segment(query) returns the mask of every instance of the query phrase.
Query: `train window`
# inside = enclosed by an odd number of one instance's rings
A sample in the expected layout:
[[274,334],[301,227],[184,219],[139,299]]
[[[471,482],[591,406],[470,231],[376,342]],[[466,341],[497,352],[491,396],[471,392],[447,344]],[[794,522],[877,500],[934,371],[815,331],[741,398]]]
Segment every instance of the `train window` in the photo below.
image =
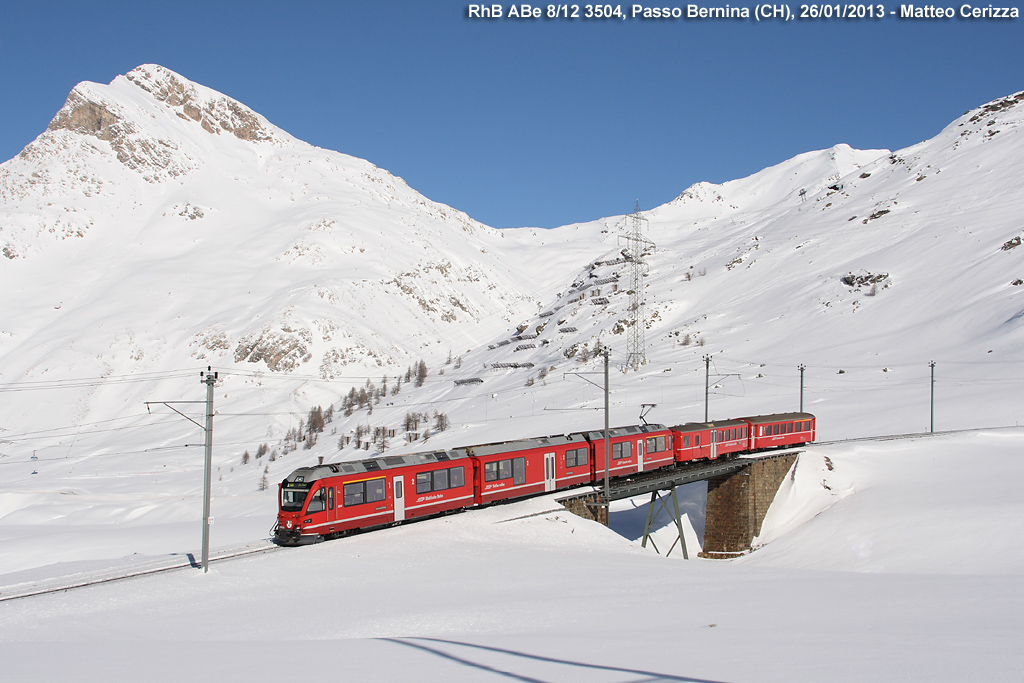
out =
[[666,436],[650,437],[647,440],[646,448],[648,453],[654,453],[666,450]]
[[[428,493],[432,491],[440,491],[463,486],[465,482],[464,467],[460,467],[417,473],[417,493]],[[493,472],[497,471],[496,467],[498,463],[487,463],[485,467],[485,479],[489,474],[487,465],[494,465]]]
[[612,459],[615,460],[630,458],[632,454],[631,443],[629,442],[612,443]]
[[325,487],[316,491],[311,498],[307,508],[307,513],[319,512],[324,511],[325,507],[326,491]]
[[503,460],[498,462],[498,472],[499,470],[498,479],[505,479],[512,478],[512,460]]
[[566,451],[566,467],[569,468],[586,465],[588,461],[587,449],[583,448],[571,449]]
[[384,501],[386,492],[385,480],[382,478],[368,481],[344,484],[343,489],[343,505],[346,507],[363,504],[363,503]]
[[450,475],[449,480],[450,486],[454,488],[463,486],[465,482],[464,473],[464,467],[460,466],[459,467],[453,468],[449,470]]
[[343,485],[343,505],[347,507],[350,506],[364,503],[364,482],[355,482]]
[[804,431],[810,431],[811,429],[811,422],[809,421],[805,421],[804,424]]
[[333,486],[327,490],[328,494],[328,510],[334,510],[335,507],[334,502],[334,491]]
[[773,435],[779,435],[780,433],[780,424],[777,424],[773,425]]
[[695,446],[699,446],[700,444],[700,435],[698,434],[693,437],[696,439],[694,440]]
[[525,458],[523,457],[512,459],[513,471],[513,481],[514,485],[520,485],[525,484],[526,479],[525,468]]
[[683,447],[686,448],[690,447],[690,436],[688,435],[684,435],[683,438]]
[[301,511],[306,496],[308,492],[308,488],[284,488],[281,493],[282,495],[281,508],[285,511]]
[[498,479],[498,462],[489,462],[484,464],[484,481],[494,481]]

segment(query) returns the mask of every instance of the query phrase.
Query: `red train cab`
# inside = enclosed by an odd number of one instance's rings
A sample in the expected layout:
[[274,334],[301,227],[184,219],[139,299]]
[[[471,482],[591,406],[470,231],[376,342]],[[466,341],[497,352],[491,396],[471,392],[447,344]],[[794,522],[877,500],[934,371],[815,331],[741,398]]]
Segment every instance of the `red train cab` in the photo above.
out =
[[591,481],[591,455],[588,443],[579,434],[535,438],[469,447],[463,451],[476,462],[476,503],[483,504],[505,499],[549,491]]
[[750,425],[751,436],[750,451],[782,446],[803,444],[815,441],[816,417],[809,413],[794,412],[762,416],[747,417],[741,419]]
[[[670,465],[674,462],[673,435],[671,430],[660,424],[620,427],[609,430],[610,451],[609,474],[613,477],[638,472],[649,471]],[[604,478],[604,430],[583,433],[582,436],[590,443],[594,462],[593,475],[596,480]]]
[[280,484],[280,507],[275,538],[281,545],[303,545],[341,534],[351,529],[373,527],[471,505],[473,501],[473,462],[462,453],[451,451],[378,458],[357,462],[338,463],[301,468],[293,472]]

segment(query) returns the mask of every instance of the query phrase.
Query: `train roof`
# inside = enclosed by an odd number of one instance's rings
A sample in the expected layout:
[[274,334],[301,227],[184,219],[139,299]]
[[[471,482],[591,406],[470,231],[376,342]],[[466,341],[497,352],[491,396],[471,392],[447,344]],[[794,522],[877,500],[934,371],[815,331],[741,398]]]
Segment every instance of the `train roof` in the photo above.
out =
[[792,412],[790,413],[783,413],[768,415],[745,417],[739,419],[755,424],[759,424],[790,421],[795,421],[812,420],[816,418],[813,414],[802,412]]
[[299,468],[287,476],[285,482],[310,482],[329,477],[348,474],[369,473],[407,466],[462,460],[468,457],[465,452],[461,450],[441,450],[429,452],[374,458],[365,460],[325,464]]
[[[609,429],[609,437],[612,438],[636,434],[641,434],[667,430],[667,426],[660,424],[649,424],[645,425],[636,425],[624,427],[617,427]],[[581,433],[581,435],[589,441],[598,441],[604,439],[604,430],[595,430]]]
[[673,426],[672,430],[683,432],[691,432],[708,430],[735,426],[739,426],[747,424],[746,420],[739,418],[738,419],[722,420],[716,421],[709,423],[686,423],[681,425]]
[[460,450],[474,456],[483,456],[521,451],[547,447],[562,446],[574,443],[584,443],[584,436],[578,432],[574,434],[550,436],[502,442],[466,447]]

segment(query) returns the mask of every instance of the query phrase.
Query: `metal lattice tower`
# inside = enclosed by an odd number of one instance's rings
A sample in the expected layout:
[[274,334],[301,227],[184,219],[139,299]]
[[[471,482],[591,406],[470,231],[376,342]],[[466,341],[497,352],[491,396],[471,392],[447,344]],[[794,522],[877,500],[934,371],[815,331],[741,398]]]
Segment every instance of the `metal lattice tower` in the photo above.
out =
[[624,254],[630,265],[630,324],[626,365],[627,369],[638,370],[641,365],[646,363],[646,352],[645,329],[646,325],[644,287],[643,279],[648,269],[644,259],[644,252],[655,247],[654,243],[643,235],[643,224],[648,222],[639,210],[639,201],[637,200],[635,211],[627,217],[628,234],[622,237],[628,243]]

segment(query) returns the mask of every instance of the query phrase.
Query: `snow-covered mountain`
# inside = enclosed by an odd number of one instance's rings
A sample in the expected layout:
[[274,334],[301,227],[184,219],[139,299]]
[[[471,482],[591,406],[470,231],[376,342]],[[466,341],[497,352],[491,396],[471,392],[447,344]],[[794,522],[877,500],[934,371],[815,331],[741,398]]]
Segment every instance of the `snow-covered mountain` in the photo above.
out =
[[[339,438],[383,426],[396,432],[383,447],[393,452],[586,429],[600,425],[601,393],[575,374],[599,369],[592,350],[607,344],[621,366],[630,324],[629,263],[622,254],[628,221],[622,216],[550,230],[495,230],[419,195],[399,179],[369,163],[298,141],[243,105],[158,66],[142,66],[106,85],[79,84],[45,133],[0,168],[0,307],[0,389],[13,399],[0,405],[0,523],[4,532],[0,571],[22,567],[23,558],[69,559],[82,553],[39,536],[87,524],[99,558],[134,547],[149,552],[176,550],[195,532],[200,456],[197,428],[159,405],[149,414],[142,401],[201,400],[198,371],[210,364],[222,374],[216,398],[217,533],[222,544],[259,536],[273,520],[274,495],[256,488],[265,473],[272,482],[308,462],[366,457],[367,451]],[[798,364],[806,365],[806,407],[818,414],[822,438],[928,429],[928,360],[938,361],[937,429],[1015,423],[1013,377],[1024,357],[1020,349],[1024,183],[1024,92],[971,110],[928,141],[897,152],[836,147],[795,157],[740,181],[692,185],[671,202],[647,212],[645,294],[647,365],[613,377],[612,422],[634,423],[641,403],[658,404],[648,419],[669,424],[703,418],[705,355],[712,358],[712,418],[797,408]],[[335,407],[334,418],[315,446],[286,453],[284,437],[316,405]],[[424,428],[405,434],[405,416],[446,413],[452,426],[423,445]],[[421,357],[431,369],[424,386],[394,393],[394,378]],[[341,397],[369,382],[376,399],[345,416]],[[242,464],[240,456],[263,442],[275,457]],[[392,390],[379,394],[385,375]]]
[[[23,308],[5,322],[5,380],[52,365],[65,336],[48,333],[55,345],[40,339],[39,327],[59,328],[76,340],[75,367],[118,372],[151,370],[169,361],[250,362],[270,371],[302,371],[330,379],[350,365],[384,367],[418,357],[442,341],[461,347],[479,344],[512,315],[535,306],[550,275],[540,270],[523,271],[521,260],[504,254],[502,233],[419,195],[401,180],[367,162],[304,144],[237,102],[157,66],[142,66],[106,85],[79,84],[43,134],[0,169],[1,224],[5,270],[30,294],[17,297]],[[17,353],[26,343],[37,351]]]

